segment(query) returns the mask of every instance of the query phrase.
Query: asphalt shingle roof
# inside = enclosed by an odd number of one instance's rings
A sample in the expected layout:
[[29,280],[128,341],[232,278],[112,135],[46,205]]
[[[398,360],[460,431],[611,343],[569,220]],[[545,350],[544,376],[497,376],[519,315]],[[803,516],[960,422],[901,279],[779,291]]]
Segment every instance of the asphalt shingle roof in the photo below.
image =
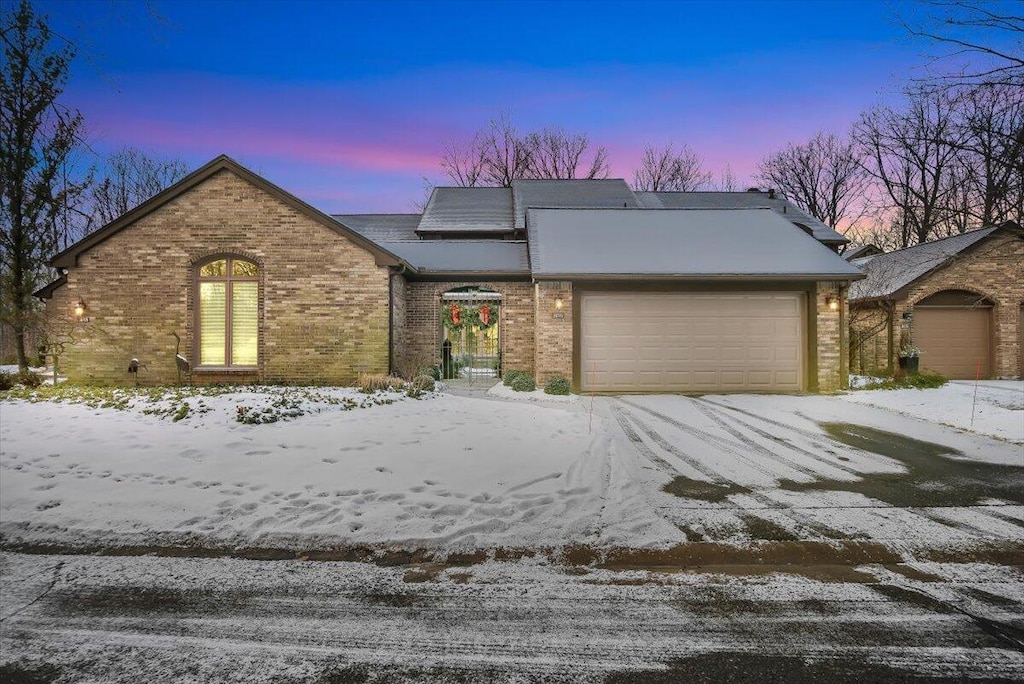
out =
[[420,220],[420,214],[358,214],[356,215],[330,215],[336,220],[374,242],[410,240],[419,240],[415,232]]
[[515,227],[521,230],[526,228],[528,209],[536,208],[641,208],[635,195],[623,179],[578,179],[574,180],[513,180],[513,191],[515,210]]
[[465,239],[449,240],[432,240],[384,242],[381,246],[407,262],[417,271],[434,274],[451,273],[508,274],[530,275],[530,266],[526,243],[522,241],[502,240],[469,240]]
[[795,223],[802,224],[808,228],[817,240],[832,244],[844,244],[849,240],[825,224],[802,210],[792,203],[780,197],[772,198],[765,192],[637,192],[636,195],[643,207],[655,209],[661,208],[672,209],[732,209],[768,207]]
[[433,191],[418,226],[419,232],[444,233],[500,233],[514,231],[512,190],[508,188],[476,187],[472,188],[454,187],[437,187]]
[[638,276],[721,279],[726,278],[796,278],[849,280],[861,278],[861,272],[832,251],[771,209],[672,209],[650,210],[611,209],[530,209],[529,214],[529,249],[533,275],[541,277]]
[[852,285],[849,292],[849,300],[873,299],[887,297],[913,282],[995,231],[998,227],[988,227],[937,240],[901,250],[851,260],[851,263],[864,271],[866,278]]

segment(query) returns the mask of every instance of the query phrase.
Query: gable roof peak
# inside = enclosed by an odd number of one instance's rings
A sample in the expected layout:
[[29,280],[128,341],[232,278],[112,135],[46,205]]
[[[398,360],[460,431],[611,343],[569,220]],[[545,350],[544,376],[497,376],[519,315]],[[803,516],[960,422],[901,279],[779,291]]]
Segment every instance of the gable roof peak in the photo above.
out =
[[379,265],[397,265],[403,262],[398,257],[360,234],[252,171],[225,154],[220,154],[183,178],[109,223],[94,231],[56,255],[50,261],[51,266],[65,268],[76,266],[78,256],[209,179],[217,173],[226,170],[284,203],[314,221],[346,237],[372,254]]

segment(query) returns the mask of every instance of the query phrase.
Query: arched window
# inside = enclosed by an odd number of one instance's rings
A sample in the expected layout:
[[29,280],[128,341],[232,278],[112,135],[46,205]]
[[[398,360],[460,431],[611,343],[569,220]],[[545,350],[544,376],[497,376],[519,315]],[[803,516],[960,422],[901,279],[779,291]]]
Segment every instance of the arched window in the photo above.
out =
[[258,365],[258,266],[252,262],[236,257],[223,257],[205,263],[198,269],[198,334],[199,366],[226,367],[249,367]]

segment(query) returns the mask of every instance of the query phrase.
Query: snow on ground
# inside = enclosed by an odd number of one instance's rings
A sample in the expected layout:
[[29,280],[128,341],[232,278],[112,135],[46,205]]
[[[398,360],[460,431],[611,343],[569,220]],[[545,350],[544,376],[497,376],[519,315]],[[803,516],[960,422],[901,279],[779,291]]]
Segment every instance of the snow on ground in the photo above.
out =
[[860,390],[842,396],[845,401],[878,407],[928,421],[1024,444],[1024,381],[982,381],[978,384],[975,402],[975,383],[971,381],[953,381],[934,389]]
[[[54,379],[53,367],[38,366],[40,367],[29,367],[29,372],[39,375],[42,379],[42,384],[49,385],[55,384],[55,379],[58,384],[67,381],[67,377],[59,374]],[[21,371],[16,363],[12,365],[0,365],[0,373],[5,373],[15,375]]]
[[[349,389],[248,388],[199,390],[93,391],[63,387],[48,391],[67,401],[0,401],[0,531],[7,542],[134,544],[198,543],[302,549],[371,545],[448,550],[574,546],[664,548],[687,541],[719,542],[872,540],[899,549],[1024,542],[1020,447],[840,397],[731,395],[694,398],[669,395],[605,397],[576,401],[557,404],[433,393],[418,401],[397,393],[368,396]],[[916,461],[833,440],[820,424],[840,421],[942,446]]]
[[[660,523],[649,509],[628,506],[638,484],[606,495],[609,459],[600,425],[591,434],[589,416],[579,411],[441,395],[419,400],[381,394],[390,404],[346,410],[347,403],[367,400],[355,390],[314,390],[314,401],[294,390],[266,388],[186,398],[116,400],[123,410],[78,404],[14,401],[1,404],[0,528],[8,539],[47,539],[58,542],[144,543],[155,536],[166,542],[197,535],[214,542],[287,546],[393,543],[422,547],[528,546],[597,541],[601,509],[613,505],[616,518],[604,533],[642,543],[636,525]],[[240,412],[258,417],[270,406],[287,413],[294,402],[321,412],[270,425],[238,423]],[[186,402],[190,407],[184,418],[175,421]]]
[[443,568],[427,580],[409,581],[409,568],[353,563],[140,557],[36,556],[0,553],[0,673],[15,681],[177,682],[386,681],[390,682],[801,681],[1019,681],[1024,673],[1024,653],[1013,647],[1013,624],[1020,620],[1023,578],[1011,567],[971,566],[969,579],[947,565],[928,565],[928,582],[909,579],[898,565],[852,567],[844,580],[809,579],[790,569],[739,576],[709,571],[658,573],[559,566],[535,559]]
[[[727,542],[868,539],[911,554],[925,548],[968,547],[979,542],[1021,543],[1024,539],[1021,521],[1024,516],[1024,470],[1019,447],[880,409],[849,403],[838,397],[729,395],[690,398],[672,394],[598,399],[600,414],[620,425],[629,439],[611,439],[620,454],[632,446],[645,466],[635,470],[659,515],[684,532],[688,540]],[[849,424],[879,429],[880,453],[839,442],[827,433],[821,423]],[[922,442],[899,443],[903,437]]]

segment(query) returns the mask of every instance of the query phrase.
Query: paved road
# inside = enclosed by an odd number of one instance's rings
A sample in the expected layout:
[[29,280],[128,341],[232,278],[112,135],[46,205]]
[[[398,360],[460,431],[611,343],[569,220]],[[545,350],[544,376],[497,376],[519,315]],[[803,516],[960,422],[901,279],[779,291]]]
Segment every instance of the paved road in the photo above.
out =
[[785,575],[752,568],[714,568],[714,572],[644,573],[557,567],[538,562],[488,563],[462,567],[379,567],[369,564],[174,558],[22,555],[0,554],[0,681],[238,681],[242,682],[567,681],[648,682],[737,681],[906,681],[967,678],[998,682],[1024,679],[1024,576],[1019,568],[971,565],[865,566],[858,568],[789,568]]

